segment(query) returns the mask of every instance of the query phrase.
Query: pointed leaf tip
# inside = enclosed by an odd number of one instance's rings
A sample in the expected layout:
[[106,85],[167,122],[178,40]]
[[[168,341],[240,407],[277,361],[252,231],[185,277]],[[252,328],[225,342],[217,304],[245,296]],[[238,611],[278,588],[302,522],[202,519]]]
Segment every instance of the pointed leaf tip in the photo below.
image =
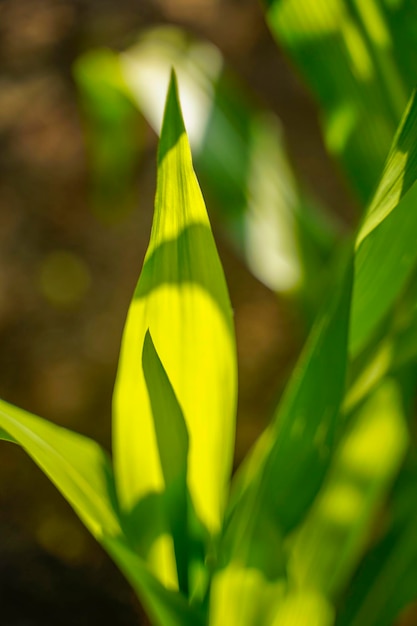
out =
[[165,106],[163,121],[160,138],[158,153],[158,165],[160,165],[163,159],[170,149],[174,147],[183,133],[185,133],[185,128],[178,92],[178,84],[175,71],[172,67]]
[[[198,517],[210,533],[215,534],[220,531],[228,489],[233,456],[236,398],[236,356],[232,314],[225,279],[212,234],[203,198],[193,169],[189,143],[185,132],[173,74],[168,93],[159,158],[154,217],[150,241],[141,275],[130,308],[124,334],[114,397],[114,454],[118,492],[121,510],[133,519],[138,504],[151,492],[162,493],[166,487],[166,474],[173,456],[178,468],[178,458],[185,458],[189,432],[189,449],[187,457],[187,486]],[[164,428],[155,428],[155,409],[168,398],[185,435],[177,442],[181,455],[171,455],[172,443]],[[170,546],[164,544],[159,552],[159,544],[149,556],[149,563],[162,581],[172,581],[175,576],[175,558]],[[171,389],[170,393],[160,395],[154,388],[155,379]],[[160,361],[152,350],[150,337],[145,338],[149,327]],[[158,414],[162,420],[171,414],[162,407]],[[163,461],[160,453],[163,440],[166,456]],[[161,527],[166,527],[161,510]],[[156,371],[155,378],[147,375]]]

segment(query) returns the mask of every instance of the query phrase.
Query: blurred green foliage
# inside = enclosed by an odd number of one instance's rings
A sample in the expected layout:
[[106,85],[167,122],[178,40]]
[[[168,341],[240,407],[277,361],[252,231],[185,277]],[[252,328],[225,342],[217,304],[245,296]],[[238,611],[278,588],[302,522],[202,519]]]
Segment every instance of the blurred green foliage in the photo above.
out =
[[[94,209],[106,218],[127,210],[132,202],[143,119],[159,131],[171,64],[177,69],[183,110],[197,172],[215,208],[223,231],[257,278],[302,306],[316,322],[282,399],[268,427],[240,467],[227,494],[233,444],[236,385],[233,325],[226,287],[201,196],[194,174],[174,81],[169,88],[159,152],[156,206],[150,245],[126,325],[114,402],[114,469],[98,446],[3,403],[0,411],[1,437],[21,444],[54,481],[131,582],[155,623],[164,626],[187,624],[271,626],[390,626],[417,601],[417,572],[415,408],[417,337],[416,331],[417,179],[416,7],[408,0],[268,0],[264,8],[269,27],[311,90],[319,106],[324,139],[357,196],[362,213],[356,234],[349,233],[310,194],[293,170],[285,148],[284,130],[275,115],[254,103],[227,67],[218,49],[175,28],[159,28],[141,34],[137,42],[122,53],[105,50],[90,51],[76,62],[75,71],[90,149]],[[89,280],[73,259],[51,257],[43,271],[42,287],[51,299],[62,299],[54,278],[56,270],[72,273],[76,296]]]

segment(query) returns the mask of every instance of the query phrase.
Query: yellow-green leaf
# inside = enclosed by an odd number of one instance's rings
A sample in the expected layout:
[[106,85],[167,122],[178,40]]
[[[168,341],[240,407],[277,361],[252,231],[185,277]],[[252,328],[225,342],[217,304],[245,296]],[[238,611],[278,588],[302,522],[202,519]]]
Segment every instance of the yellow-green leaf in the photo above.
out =
[[363,551],[364,545],[372,530],[376,514],[402,463],[408,443],[408,436],[400,391],[394,380],[386,379],[359,409],[346,435],[339,444],[327,479],[305,521],[292,537],[289,549],[291,574],[297,585],[301,587],[312,586],[327,597],[335,598],[342,591],[349,580]]
[[[212,534],[220,530],[232,461],[235,425],[236,391],[236,360],[232,314],[225,281],[203,200],[192,166],[191,156],[177,95],[176,80],[172,78],[168,95],[158,157],[158,176],[153,227],[144,265],[130,308],[124,334],[114,397],[114,456],[117,488],[123,513],[129,517],[144,499],[164,491],[165,482],[151,404],[144,375],[141,358],[146,331],[150,331],[162,363],[183,413],[189,436],[189,450],[187,483],[197,514]],[[176,585],[172,539],[161,534],[149,549],[147,556],[158,574],[167,584]]]
[[249,568],[239,564],[231,564],[231,565],[215,573],[212,582],[210,598],[209,626],[223,626],[227,615],[227,626],[270,626],[273,622],[277,608],[283,601],[285,590],[285,582],[282,578],[277,581],[271,581],[261,570],[254,568]]
[[125,542],[116,538],[108,537],[102,542],[105,548],[129,581],[140,597],[147,612],[152,619],[152,623],[158,626],[205,626],[205,619],[202,610],[198,607],[192,607],[188,604],[187,600],[182,594],[166,588],[152,575],[141,558],[134,553]]
[[53,482],[72,507],[89,530],[107,551],[130,582],[153,619],[153,623],[159,626],[194,626],[204,623],[198,611],[190,607],[183,595],[164,588],[152,574],[144,561],[133,551],[123,530],[123,525],[119,517],[112,468],[107,454],[97,443],[83,436],[58,426],[0,400],[0,438],[18,443]]
[[197,174],[203,179],[213,201],[213,209],[217,208],[219,224],[239,255],[244,259],[252,273],[274,291],[291,293],[301,292],[314,302],[319,298],[317,284],[320,267],[327,256],[338,231],[335,220],[317,209],[316,201],[298,188],[286,151],[282,125],[272,112],[259,109],[239,86],[219,49],[203,40],[190,37],[190,32],[171,26],[161,26],[142,32],[137,42],[119,56],[126,82],[137,105],[152,127],[159,133],[163,111],[161,96],[173,63],[184,91],[183,108],[186,116],[190,112],[189,136]]
[[417,514],[416,483],[417,478],[415,453],[410,453],[402,469],[389,502],[390,515],[382,529],[382,534],[363,558],[347,593],[340,604],[336,626],[379,626],[406,625],[413,626],[415,622],[415,609],[417,598],[417,531],[416,518]]
[[101,540],[104,534],[115,536],[122,532],[117,512],[113,473],[108,455],[96,442],[26,412],[0,399],[0,428],[4,429],[7,439],[20,444],[62,493],[96,539]]

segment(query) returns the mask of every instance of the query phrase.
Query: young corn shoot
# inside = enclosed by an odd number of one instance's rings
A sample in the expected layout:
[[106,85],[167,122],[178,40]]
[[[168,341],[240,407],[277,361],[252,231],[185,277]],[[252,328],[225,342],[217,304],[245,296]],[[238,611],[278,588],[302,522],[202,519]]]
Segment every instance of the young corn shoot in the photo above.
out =
[[[152,233],[139,280],[129,310],[121,350],[113,403],[113,464],[106,452],[95,442],[0,400],[0,438],[21,445],[58,488],[96,539],[107,551],[136,591],[155,626],[330,626],[334,622],[333,587],[323,574],[340,547],[331,545],[324,562],[314,538],[332,527],[328,515],[332,481],[338,481],[347,454],[357,463],[360,457],[354,443],[338,448],[335,465],[321,492],[325,477],[336,449],[341,426],[348,351],[355,353],[368,337],[380,313],[362,306],[370,278],[381,271],[373,254],[390,236],[385,225],[400,223],[415,176],[405,168],[415,161],[417,105],[414,97],[406,111],[376,195],[358,236],[356,250],[347,264],[341,284],[315,326],[271,424],[243,463],[229,494],[235,430],[237,371],[232,308],[203,200],[191,162],[191,155],[177,94],[176,76],[171,75],[158,154],[158,177]],[[355,552],[358,524],[354,518],[342,537],[355,551],[346,552],[338,572],[338,586],[353,566]],[[395,415],[402,416],[393,382],[383,388]],[[368,475],[369,489],[382,488],[383,473]],[[397,247],[384,267],[387,276],[399,264]],[[404,451],[403,439],[398,438],[398,455],[392,459],[389,471],[397,467]],[[378,304],[386,309],[395,292]],[[411,263],[401,265],[404,281]],[[361,410],[361,425],[366,422],[366,405]],[[398,158],[407,148],[408,162]],[[307,564],[303,569],[303,545]]]

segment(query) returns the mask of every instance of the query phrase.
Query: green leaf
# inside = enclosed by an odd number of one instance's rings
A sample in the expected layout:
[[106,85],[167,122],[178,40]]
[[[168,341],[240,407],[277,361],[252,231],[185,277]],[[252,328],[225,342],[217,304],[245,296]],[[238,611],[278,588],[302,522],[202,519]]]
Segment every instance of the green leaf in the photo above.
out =
[[0,439],[12,443],[17,443],[15,439],[9,435],[6,431],[1,428],[0,429]]
[[227,567],[215,573],[211,587],[210,600],[209,626],[223,626],[227,614],[227,625],[232,626],[271,626],[278,606],[282,603],[285,592],[285,583],[282,579],[277,581],[270,581],[261,570],[233,563]]
[[342,291],[333,310],[328,311],[314,330],[302,358],[293,375],[289,386],[274,419],[275,435],[273,445],[264,468],[261,483],[265,507],[273,512],[285,532],[297,523],[318,491],[331,458],[338,424],[339,409],[344,396],[347,361],[348,332],[352,287],[352,272],[350,266],[342,285]]
[[153,415],[155,431],[163,476],[165,484],[166,504],[165,511],[167,515],[174,545],[179,585],[180,589],[187,593],[188,587],[187,487],[187,460],[189,444],[187,430],[182,412],[168,378],[154,346],[148,330],[145,336],[142,359],[143,370]]
[[359,1],[337,0],[266,0],[268,20],[271,30],[298,66],[322,109],[325,140],[330,151],[339,157],[352,183],[364,205],[368,202],[378,180],[393,137],[415,80],[402,72],[402,63],[395,58],[390,23],[381,2],[374,0]]
[[416,138],[417,134],[417,94],[414,92],[403,114],[401,123],[395,137],[380,181],[357,237],[356,244],[358,248],[362,242],[398,205],[401,199],[414,183],[416,178],[417,160]]
[[[348,331],[352,284],[352,268],[350,264],[339,293],[329,309],[323,314],[314,328],[271,424],[249,458],[237,480],[235,500],[232,504],[233,515],[240,527],[242,523],[256,524],[257,515],[273,520],[285,534],[298,523],[318,491],[331,458],[338,422],[339,409],[344,395],[347,360]],[[248,508],[249,519],[245,521],[240,513],[239,499],[253,501],[257,513]]]
[[414,184],[417,176],[417,97],[415,92],[410,101],[396,136],[379,185],[356,240],[355,268],[355,282],[352,309],[350,349],[354,356],[364,347],[404,286],[416,262],[417,256],[416,236],[417,232],[417,188]]
[[108,456],[96,442],[42,419],[0,400],[0,421],[1,437],[19,444],[51,480],[66,499],[89,530],[113,558],[132,585],[142,602],[159,626],[176,626],[202,624],[202,619],[197,610],[190,607],[182,595],[165,589],[151,573],[145,563],[132,550],[124,534],[118,512],[112,468]]
[[182,29],[164,26],[150,29],[142,33],[137,43],[119,55],[125,78],[138,107],[155,131],[159,132],[162,114],[161,105],[161,93],[165,88],[171,65],[175,66],[184,95],[183,105],[185,113],[190,112],[189,135],[197,173],[204,184],[219,222],[234,248],[247,264],[252,273],[271,289],[293,295],[299,294],[315,307],[320,298],[318,285],[324,279],[320,270],[334,242],[338,230],[334,218],[320,213],[318,205],[305,191],[301,192],[295,179],[287,153],[280,121],[269,111],[263,111],[254,104],[239,84],[218,49],[207,42],[193,38]]
[[155,624],[159,626],[204,626],[206,622],[203,612],[197,607],[191,607],[182,594],[166,588],[151,574],[141,558],[131,550],[125,542],[111,537],[106,537],[103,542],[104,547],[112,557],[138,594],[145,608]]
[[113,473],[108,455],[94,441],[53,424],[0,400],[0,426],[10,438],[20,444],[51,480],[61,492],[96,539],[101,540],[104,535],[116,536],[122,532],[117,510]]
[[[232,313],[223,272],[212,235],[202,196],[192,167],[191,156],[179,105],[175,79],[171,78],[158,156],[158,177],[152,233],[142,272],[130,308],[124,334],[114,396],[114,451],[116,482],[121,506],[127,518],[147,500],[157,498],[165,491],[165,481],[152,409],[141,361],[141,357],[146,333],[148,328],[184,416],[189,436],[189,447],[187,483],[197,515],[213,535],[220,530],[232,463],[235,425],[236,395],[236,358]],[[146,557],[156,572],[168,585],[177,585],[172,541],[167,533],[160,533],[148,546]],[[153,515],[154,525],[166,526],[161,509]]]
[[[267,14],[271,29],[299,65],[323,109],[326,141],[330,149],[340,157],[363,201],[367,201],[376,184],[391,141],[416,77],[402,71],[410,62],[402,44],[402,59],[398,58],[398,46],[393,45],[393,29],[396,22],[396,42],[401,24],[407,32],[409,19],[406,9],[389,9],[380,2],[349,2],[345,0],[269,0]],[[414,93],[403,117],[376,193],[370,206],[356,242],[355,281],[351,323],[350,352],[355,357],[370,339],[408,279],[416,260],[415,234],[417,230],[417,213],[414,209],[417,198],[417,190],[413,186],[416,176],[416,97]]]
[[217,572],[214,576],[211,589],[209,626],[223,626],[226,614],[228,626],[298,626],[306,624],[310,626],[332,626],[334,618],[334,610],[324,596],[311,589],[299,590],[290,586],[282,579],[271,581],[261,570],[232,564],[228,567]]
[[175,482],[179,477],[186,473],[188,449],[188,435],[181,409],[154,345],[149,331],[147,331],[145,337],[142,360],[144,375],[152,408],[155,426],[155,430],[165,484],[169,485]]
[[[411,454],[401,473],[400,478],[395,487],[390,507],[392,513],[388,529],[364,558],[341,606],[336,624],[338,626],[390,626],[395,623],[399,613],[410,603],[417,601],[417,527],[416,523],[417,507],[416,491],[417,469],[415,455],[412,460]],[[406,619],[404,623],[415,623]]]
[[401,301],[395,320],[395,332],[393,344],[392,366],[394,370],[416,362],[417,352],[417,282],[413,279],[407,287],[405,296]]
[[311,590],[290,590],[286,595],[278,607],[272,626],[299,626],[306,623],[310,626],[333,626],[334,622],[334,608],[327,602],[325,597]]
[[294,583],[301,588],[312,587],[326,596],[334,599],[345,587],[358,563],[380,507],[404,458],[408,442],[408,435],[400,391],[395,381],[389,379],[384,381],[360,408],[352,419],[348,431],[339,444],[327,478],[305,521],[291,538],[289,549],[289,565]]
[[141,146],[140,117],[134,103],[131,98],[130,91],[125,81],[119,56],[108,49],[99,49],[88,52],[76,60],[73,69],[74,78],[77,84],[82,112],[86,121],[85,129],[90,162],[93,206],[99,216],[112,221],[137,204],[135,182],[136,167]]
[[[213,585],[218,581],[220,597],[231,584],[234,593],[230,594],[229,607],[230,614],[240,616],[240,625],[252,625],[242,609],[244,599],[251,608],[249,615],[257,615],[265,601],[263,579],[279,586],[285,579],[283,537],[299,523],[317,494],[330,461],[335,441],[340,405],[344,395],[353,268],[351,263],[334,301],[315,326],[271,425],[259,441],[237,478],[222,546],[224,560],[214,578]],[[292,602],[286,594],[289,603],[288,613],[282,608],[282,623],[292,624],[298,610],[303,614],[304,598]],[[322,614],[322,624],[329,623],[327,608]],[[271,605],[271,611],[280,615],[278,605]],[[236,593],[236,585],[240,587],[240,593]]]

